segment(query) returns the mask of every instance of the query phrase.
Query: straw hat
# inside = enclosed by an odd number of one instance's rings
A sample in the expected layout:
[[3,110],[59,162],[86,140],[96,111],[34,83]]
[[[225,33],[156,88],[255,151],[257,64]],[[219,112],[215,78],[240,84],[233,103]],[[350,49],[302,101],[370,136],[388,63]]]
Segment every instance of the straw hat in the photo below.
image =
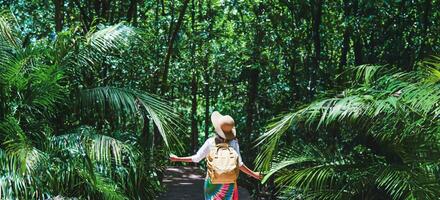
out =
[[[232,138],[236,137],[236,131],[234,119],[231,116],[227,115],[221,115],[218,111],[214,111],[211,115],[211,120],[217,134],[224,139],[232,139]],[[224,132],[222,131],[221,126],[223,123],[234,124],[234,125],[232,129],[233,137],[231,138],[231,136],[226,137]]]

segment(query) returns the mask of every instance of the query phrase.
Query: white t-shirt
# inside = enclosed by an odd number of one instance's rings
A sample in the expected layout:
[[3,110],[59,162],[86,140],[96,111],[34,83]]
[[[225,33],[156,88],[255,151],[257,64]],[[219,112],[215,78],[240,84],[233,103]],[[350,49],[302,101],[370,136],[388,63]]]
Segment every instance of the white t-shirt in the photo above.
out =
[[[211,146],[212,148],[215,144],[214,137],[211,137],[207,139],[197,152],[197,153],[191,156],[192,161],[197,163],[203,159],[208,155]],[[238,153],[239,159],[239,166],[242,166],[243,164],[241,156],[239,149],[239,145],[237,140],[235,139],[231,141],[230,140],[229,145]]]

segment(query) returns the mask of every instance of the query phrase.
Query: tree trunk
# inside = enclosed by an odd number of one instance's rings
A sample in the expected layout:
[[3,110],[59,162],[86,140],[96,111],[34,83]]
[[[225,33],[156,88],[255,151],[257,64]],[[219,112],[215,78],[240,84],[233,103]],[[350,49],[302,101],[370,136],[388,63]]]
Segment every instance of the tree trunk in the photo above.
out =
[[427,49],[427,44],[426,44],[428,36],[428,28],[430,27],[430,23],[429,18],[430,12],[432,5],[432,0],[425,0],[423,13],[422,26],[422,36],[423,38],[421,43],[421,47],[420,47],[418,59],[422,59],[427,55],[431,52]]
[[[355,61],[355,65],[357,66],[363,64],[362,43],[360,25],[357,23],[355,23],[355,32],[356,37],[353,38],[353,46]],[[360,16],[358,8],[358,0],[354,0],[356,1],[353,1],[353,15],[355,15],[358,20],[356,21],[360,21]]]
[[321,45],[319,28],[321,23],[322,9],[322,0],[314,0],[311,7],[313,12],[312,29],[312,36],[314,48],[314,52],[315,54],[312,58],[312,63],[309,76],[309,97],[310,99],[314,98],[317,81],[317,74],[320,69],[320,61]]
[[[289,67],[289,72],[288,77],[290,89],[291,90],[290,95],[290,103],[294,104],[296,100],[300,100],[298,92],[299,92],[297,83],[296,68],[296,61],[295,56],[297,49],[295,49],[295,45],[290,41],[289,41],[285,52],[286,52],[284,56]],[[287,0],[281,0],[280,2],[286,6],[289,10],[292,18],[293,19],[291,23],[293,24],[293,27],[297,27],[297,23],[301,23],[297,17],[296,10],[296,9],[293,3],[292,3]],[[294,29],[292,34],[296,34],[295,33]]]
[[247,98],[248,98],[246,106],[246,132],[245,143],[249,144],[253,139],[254,126],[256,109],[256,103],[258,95],[258,91],[259,75],[260,71],[258,70],[263,67],[263,62],[261,56],[261,49],[263,45],[264,32],[261,23],[261,17],[259,17],[263,14],[264,8],[263,3],[259,3],[254,9],[256,23],[255,26],[255,30],[254,43],[252,57],[252,61],[254,62],[254,66],[248,69],[247,73],[248,79]]
[[[154,133],[150,134],[152,138],[151,140],[152,154],[154,153],[154,149],[160,149],[162,145],[162,143],[161,136],[155,123],[153,122],[152,124],[153,128],[153,132]],[[157,0],[156,3],[155,15],[154,20],[155,35],[158,37],[160,28],[159,23],[159,8],[160,0]],[[158,90],[159,80],[159,76],[157,73],[154,77],[152,87],[151,89],[154,94],[158,94]],[[158,44],[155,44],[154,49],[156,57],[159,58],[160,56],[160,48]],[[158,173],[159,181],[163,177],[161,174],[162,172],[156,169],[156,173]],[[155,61],[156,66],[160,66],[160,62],[157,58]]]
[[[157,41],[159,38],[159,33],[160,27],[159,23],[160,5],[160,0],[156,0],[155,12],[154,17],[154,36]],[[153,90],[155,94],[157,94],[158,88],[159,85],[160,87],[160,78],[161,78],[160,74],[160,70],[156,70],[153,72],[152,88],[152,92]],[[160,52],[160,44],[156,42],[156,43],[153,44],[154,48],[154,54],[156,58],[160,58],[161,57]],[[155,66],[161,66],[161,61],[158,59],[156,59],[153,61]]]
[[[120,1],[119,5],[116,4],[118,3],[115,3],[115,7],[117,6],[119,7],[118,10],[117,8],[117,16],[119,20],[122,20],[126,15],[127,13],[127,16],[129,11],[128,10],[126,14],[125,11],[126,13],[125,9],[125,5],[124,2],[126,1]],[[111,20],[113,21],[114,19],[112,18]],[[114,14],[114,15],[111,16],[113,16],[116,15],[116,14]],[[116,8],[115,11],[115,12],[116,13]]]
[[79,8],[80,12],[80,21],[84,22],[83,23],[83,29],[84,33],[87,33],[89,31],[90,27],[90,21],[86,11],[84,9],[81,5],[80,1],[78,0],[76,0],[74,1],[77,7]]
[[64,0],[55,0],[55,28],[56,32],[60,32],[62,30],[63,26],[63,22],[64,16],[63,12],[64,4]]
[[[163,142],[162,137],[160,133],[158,128],[154,122],[153,123],[153,133],[154,135],[152,139],[152,143],[151,148],[152,146],[151,155],[154,155],[154,149],[163,149]],[[156,173],[159,180],[160,181],[162,181],[164,177],[164,173],[162,170],[158,169],[156,169]],[[161,159],[167,159],[167,157],[165,157]]]
[[173,0],[171,0],[170,11],[170,20],[167,36],[167,41],[168,43],[171,39],[174,29],[173,30],[175,19],[175,1]]
[[169,68],[170,60],[171,56],[173,52],[173,46],[175,41],[177,37],[177,35],[180,29],[180,27],[183,21],[184,17],[188,4],[189,0],[184,0],[182,9],[181,9],[177,23],[172,35],[168,43],[168,49],[165,57],[164,64],[164,70],[162,76],[162,82],[161,87],[162,85],[162,91],[161,89],[162,94],[165,94],[168,89],[167,80]]
[[[211,106],[215,109],[219,98],[220,91],[224,91],[225,88],[224,88],[222,84],[213,84],[212,87],[211,102]],[[218,77],[222,75],[220,74],[215,74],[218,73],[222,73],[215,70],[217,70],[222,66],[218,66],[217,63],[213,62],[212,67],[212,71],[211,76],[214,77]]]
[[254,125],[255,120],[256,104],[257,99],[258,95],[259,72],[259,68],[253,68],[248,71],[248,78],[249,76],[248,83],[248,88],[247,95],[248,99],[246,109],[246,137],[247,135],[246,142],[247,144],[251,142],[253,139]]
[[[145,116],[144,122],[144,126],[142,131],[143,137],[142,139],[145,141],[145,145],[146,149],[145,149],[148,157],[147,159],[148,161],[154,158],[154,143],[155,145],[154,137],[154,133],[151,133],[150,127],[151,125],[151,120]],[[147,163],[151,163],[153,162],[149,162]]]
[[[209,47],[207,47],[208,49],[204,59],[203,65],[205,66],[204,69],[204,81],[205,87],[204,85],[205,99],[205,125],[204,134],[205,140],[208,139],[209,135],[209,128],[211,123],[210,120],[210,75],[209,58],[210,54]],[[209,45],[209,40],[210,42],[209,38],[207,42]]]
[[101,1],[99,0],[95,0],[94,3],[94,7],[96,15],[99,15],[101,8]]
[[137,20],[137,1],[139,0],[131,0],[129,8],[127,12],[127,21],[131,22],[132,24],[136,24]]
[[197,116],[197,73],[195,72],[193,72],[192,82],[191,86],[192,84],[191,90],[192,88],[192,100],[191,119],[191,130],[192,134],[191,141],[192,143],[191,148],[191,152],[194,153],[196,152],[198,140],[198,135]]
[[347,56],[349,49],[350,38],[350,34],[351,30],[350,29],[351,25],[349,24],[350,12],[350,3],[348,0],[344,0],[344,14],[346,27],[345,28],[343,36],[343,42],[342,44],[340,62],[338,68],[338,76],[337,81],[339,86],[340,86],[344,83],[345,79],[343,75],[344,67],[347,63]]
[[[156,3],[155,17],[154,21],[155,27],[155,32],[157,36],[159,33],[160,28],[159,25],[159,0],[157,0]],[[153,127],[154,141],[153,145],[156,145],[156,143],[160,143],[160,134],[155,124],[153,122]],[[153,81],[153,87],[152,89],[153,93],[157,94],[158,89],[157,86],[159,83],[159,77],[157,74],[153,77],[155,77]],[[160,55],[159,51],[160,51],[158,46],[155,46],[155,51],[156,57],[159,57]],[[157,59],[156,65],[159,66],[160,63]]]
[[[191,153],[196,153],[196,151],[198,144],[198,131],[197,120],[198,122],[197,115],[197,106],[198,108],[197,99],[198,82],[197,80],[198,76],[197,69],[198,68],[194,67],[193,71],[192,84],[191,91],[192,89],[192,100],[191,121],[191,143],[192,141],[191,149]],[[196,66],[195,54],[196,47],[195,38],[195,4],[194,0],[192,0],[191,21],[191,64],[192,66]]]
[[[208,139],[209,135],[210,119],[210,109],[209,111],[210,103],[210,83],[209,78],[210,80],[208,67],[209,66],[205,65],[206,66],[204,70],[205,88],[204,87],[205,93],[205,131],[204,129],[205,136],[205,140]],[[207,64],[210,62],[208,61],[204,62]]]
[[[297,80],[296,67],[297,62],[296,55],[295,56],[297,50],[294,44],[293,45],[291,41],[289,41],[284,54],[289,70],[287,78],[289,80],[290,94],[289,107],[291,107],[295,105],[296,101],[300,100],[300,98]],[[294,13],[292,13],[292,16],[294,16]]]
[[297,92],[298,92],[296,76],[296,72],[295,61],[293,57],[294,56],[289,56],[288,60],[289,68],[289,81],[291,90],[290,94],[292,103],[298,100],[298,96]]
[[[211,80],[210,82],[211,78],[210,59],[209,61],[211,51],[210,47],[210,43],[212,35],[211,35],[213,27],[214,16],[211,14],[213,14],[211,6],[211,0],[207,0],[207,8],[208,9],[206,17],[205,15],[205,20],[210,20],[207,31],[207,39],[205,44],[205,48],[207,48],[207,52],[206,52],[203,64],[204,68],[205,93],[205,131],[204,129],[205,135],[205,140],[208,139],[209,135],[209,128],[211,124],[210,119],[210,110],[211,92]],[[201,8],[199,11],[202,12]]]
[[103,18],[107,21],[109,21],[109,16],[110,4],[110,0],[102,0],[102,15],[101,13],[102,18]]

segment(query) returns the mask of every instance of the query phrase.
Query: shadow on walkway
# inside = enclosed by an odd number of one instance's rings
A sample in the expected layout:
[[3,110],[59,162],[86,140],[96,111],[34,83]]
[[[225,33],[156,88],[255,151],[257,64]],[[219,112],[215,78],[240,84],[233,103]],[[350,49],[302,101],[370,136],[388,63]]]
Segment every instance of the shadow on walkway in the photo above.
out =
[[[160,200],[204,200],[203,191],[204,179],[207,173],[197,167],[190,166],[186,167],[180,166],[178,167],[168,167],[165,173],[165,178],[164,176],[163,183],[167,186],[167,191],[158,198]],[[244,187],[239,186],[239,200],[250,200],[250,196],[248,191]]]

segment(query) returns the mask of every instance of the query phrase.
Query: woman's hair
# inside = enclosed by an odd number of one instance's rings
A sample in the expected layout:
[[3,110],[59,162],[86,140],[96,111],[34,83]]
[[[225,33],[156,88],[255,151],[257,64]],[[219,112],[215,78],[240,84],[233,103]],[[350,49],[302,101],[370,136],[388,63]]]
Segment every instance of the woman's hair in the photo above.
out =
[[225,139],[221,138],[217,133],[215,139],[215,144],[221,143],[223,142],[228,143],[233,140],[235,140],[238,138],[236,137],[229,139]]

